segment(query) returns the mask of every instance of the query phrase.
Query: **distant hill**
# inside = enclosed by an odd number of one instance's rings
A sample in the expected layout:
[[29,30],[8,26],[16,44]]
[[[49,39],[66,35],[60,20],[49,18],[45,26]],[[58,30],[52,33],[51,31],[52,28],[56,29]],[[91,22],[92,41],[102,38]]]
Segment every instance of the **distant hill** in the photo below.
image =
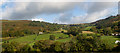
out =
[[92,23],[90,24],[94,24],[94,25],[99,27],[102,28],[102,26],[106,27],[110,27],[114,25],[116,23],[120,22],[120,15],[116,15],[118,16],[111,16],[105,19],[102,19]]
[[[99,29],[99,33],[101,30],[104,31],[100,33],[105,33],[103,32],[107,33],[109,32],[112,33],[120,33],[120,15],[116,15],[118,16],[111,16],[105,19],[99,20],[95,22],[94,22],[90,24],[96,26],[96,29]],[[105,32],[105,31],[106,31],[107,32]],[[112,32],[110,32],[110,31],[111,31]]]
[[0,20],[1,21],[2,21],[2,35],[5,35],[2,37],[12,36],[10,35],[14,36],[18,36],[16,35],[21,34],[21,36],[24,36],[26,34],[37,34],[39,32],[43,32],[48,33],[54,31],[60,30],[62,28],[67,30],[68,29],[70,28],[68,27],[73,27],[78,28],[83,30],[88,27],[91,29],[93,26],[97,28],[95,29],[102,29],[110,27],[112,31],[119,32],[120,30],[119,31],[120,27],[120,15],[116,15],[118,16],[111,16],[105,19],[102,19],[95,22],[90,23],[76,24],[63,24],[51,23],[45,22],[41,21],[43,22],[37,21],[24,20]]

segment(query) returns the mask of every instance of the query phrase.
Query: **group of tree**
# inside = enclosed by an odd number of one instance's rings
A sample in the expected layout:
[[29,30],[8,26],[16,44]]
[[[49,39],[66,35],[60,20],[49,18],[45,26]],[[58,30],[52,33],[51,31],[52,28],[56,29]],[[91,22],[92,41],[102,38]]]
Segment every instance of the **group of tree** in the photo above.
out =
[[69,29],[67,31],[68,34],[71,34],[75,36],[82,32],[81,28],[71,27],[69,27]]
[[93,23],[91,24],[95,24],[93,25],[97,27],[93,27],[92,26],[91,31],[99,33],[105,34],[105,35],[113,33],[120,33],[120,15],[116,15],[118,16],[111,16],[105,19],[100,20]]

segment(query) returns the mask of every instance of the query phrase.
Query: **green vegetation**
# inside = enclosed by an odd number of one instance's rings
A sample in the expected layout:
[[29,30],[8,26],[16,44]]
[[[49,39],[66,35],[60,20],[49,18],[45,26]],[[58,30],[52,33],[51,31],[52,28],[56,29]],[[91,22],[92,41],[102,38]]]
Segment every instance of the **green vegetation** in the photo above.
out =
[[[116,44],[115,43],[116,40],[120,40],[120,37],[118,36],[111,36],[113,32],[114,33],[120,33],[120,20],[119,15],[117,16],[112,16],[102,20],[97,21],[92,23],[80,24],[68,24],[70,25],[63,24],[51,23],[34,21],[22,20],[15,21],[9,20],[3,20],[3,26],[2,24],[3,29],[2,34],[3,38],[0,38],[4,41],[2,43],[1,41],[3,52],[11,52],[20,51],[22,53],[24,53],[21,51],[31,52],[31,51],[40,52],[58,52],[62,53],[69,52],[120,52],[120,43]],[[42,34],[39,33],[42,32]]]
[[50,38],[48,39],[52,40],[56,40],[55,36],[54,35],[50,35]]
[[21,43],[21,42],[24,43],[29,43],[39,40],[49,40],[50,35],[54,35],[56,39],[60,39],[58,38],[62,36],[65,38],[69,37],[68,36],[68,35],[61,33],[52,33],[54,34],[49,34],[37,35],[39,36],[35,35],[31,35],[22,37],[20,37],[13,39],[9,40],[9,42],[15,41]]
[[88,31],[94,26],[89,26],[91,27],[87,27],[83,30]]
[[120,40],[120,38],[117,38],[113,36],[101,36],[102,43],[103,42],[107,44],[108,44],[109,47],[112,48],[116,45],[115,42],[116,40]]
[[72,39],[70,38],[67,38],[63,39],[59,39],[55,41],[62,42],[68,42]]
[[[81,35],[74,36],[74,39],[73,37],[71,41],[71,38],[62,39],[54,41],[55,40],[43,40],[35,41],[33,45],[24,44],[26,45],[24,45],[20,43],[14,41],[6,43],[3,43],[3,44],[2,48],[3,46],[3,51],[32,51],[47,52],[69,52],[67,51],[72,52],[87,51],[92,51],[90,52],[97,51],[112,51],[114,48],[113,47],[118,44],[114,44],[113,41],[119,39],[112,36],[107,36],[109,37],[103,36],[99,37],[101,36],[98,34],[79,34]],[[106,38],[107,38],[110,37],[107,41]],[[106,42],[104,41],[105,39],[106,41]],[[74,41],[75,40],[77,41]]]

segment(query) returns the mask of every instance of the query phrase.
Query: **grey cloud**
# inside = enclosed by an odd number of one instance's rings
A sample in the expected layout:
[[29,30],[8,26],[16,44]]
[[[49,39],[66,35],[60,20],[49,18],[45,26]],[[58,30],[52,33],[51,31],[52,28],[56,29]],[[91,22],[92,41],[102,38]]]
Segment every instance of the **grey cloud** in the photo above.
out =
[[91,4],[87,10],[87,13],[90,13],[99,12],[106,9],[113,7],[118,4],[115,2],[91,2],[88,4]]
[[63,14],[59,17],[59,21],[64,22],[62,23],[66,23],[70,22],[72,15],[72,13],[65,13],[67,14]]
[[45,14],[49,15],[54,14],[62,13],[73,9],[75,6],[76,5],[80,3],[75,3],[69,2],[65,3],[67,2],[60,2],[56,3],[52,2],[54,3],[50,2],[44,2],[46,3],[42,2],[34,2],[28,3],[26,2],[24,3],[19,2],[15,4],[17,5],[13,8],[8,10],[12,10],[11,11],[6,13],[7,14],[11,14],[8,16],[2,16],[6,18],[4,19],[30,19],[38,15]]
[[[18,2],[14,3],[16,4],[14,8],[9,8],[5,11],[7,12],[3,12],[3,19],[31,19],[38,15],[47,14],[45,15],[59,14],[63,13],[63,15],[62,15],[58,18],[57,18],[54,20],[58,23],[64,23],[68,24],[79,23],[92,22],[98,20],[96,19],[100,19],[100,17],[108,15],[109,13],[106,9],[112,8],[112,7],[116,6],[116,3],[114,2]],[[74,16],[72,13],[72,12],[69,13],[68,11],[72,11],[75,7],[79,7],[79,9],[81,9],[87,12],[86,14],[88,15],[84,15]]]
[[[74,23],[89,23],[89,22],[93,22],[102,18],[101,17],[107,16],[113,14],[112,13],[110,8],[113,8],[113,7],[117,6],[117,3],[116,2],[88,2],[88,3],[83,3],[82,6],[79,6],[80,7],[80,10],[82,8],[82,9],[85,9],[87,13],[86,13],[86,15],[79,15],[79,16],[75,16],[73,15],[71,16],[70,18],[68,14],[65,14],[65,16],[64,17],[62,16],[62,18],[60,17],[59,21],[60,23],[62,22],[64,22],[69,24],[74,24]],[[65,19],[68,19],[68,20],[65,20]],[[73,18],[72,16],[74,16]],[[60,21],[62,21],[60,22]],[[82,7],[83,6],[83,7]],[[68,17],[69,17],[69,18]],[[63,18],[64,18],[64,19]]]
[[71,13],[63,13],[61,16],[61,13],[59,19],[56,19],[55,21],[60,24],[71,24],[78,23],[76,24],[81,23],[85,23],[86,21],[85,22],[86,15],[77,16],[73,16],[73,14]]

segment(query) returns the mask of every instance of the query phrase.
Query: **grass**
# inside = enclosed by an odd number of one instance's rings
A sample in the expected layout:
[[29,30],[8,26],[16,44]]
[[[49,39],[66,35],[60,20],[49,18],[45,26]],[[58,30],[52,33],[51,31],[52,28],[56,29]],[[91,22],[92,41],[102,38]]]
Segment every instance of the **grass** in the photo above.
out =
[[[66,34],[60,33],[54,33],[52,34],[47,34],[37,35],[39,36],[35,35],[30,35],[22,37],[16,38],[9,40],[8,39],[9,42],[13,41],[26,44],[29,43],[31,45],[33,45],[35,41],[42,40],[49,40],[50,35],[55,35],[56,39],[57,39],[62,36],[66,38],[67,38],[67,39],[62,39],[62,40],[58,39],[60,40],[56,40],[61,42],[64,41],[62,42],[67,41],[68,40],[69,42],[68,38],[69,40],[69,38],[66,37],[70,37]],[[36,39],[35,40],[35,38],[36,38]]]
[[[39,36],[35,35],[30,35],[22,37],[12,39],[8,40],[9,42],[14,41],[24,44],[28,44],[32,46],[32,44],[33,46],[35,42],[39,40],[49,40],[50,35],[55,35],[56,39],[55,41],[62,42],[68,42],[73,38],[68,38],[70,37],[66,34],[60,33],[50,33],[52,34],[47,34],[37,35]],[[108,45],[111,49],[112,48],[116,45],[115,42],[116,40],[120,40],[120,38],[117,38],[113,36],[101,36],[101,40],[105,43],[110,44]],[[59,39],[60,36],[61,38],[61,36],[65,38],[63,39]],[[36,38],[36,39],[35,40],[35,38]]]
[[87,31],[82,31],[83,34],[93,34],[95,32]]
[[87,27],[83,30],[89,30],[93,27],[91,26]]
[[62,42],[68,42],[72,39],[70,38],[64,38],[66,39],[61,39],[55,41]]
[[67,30],[61,29],[63,30],[54,31],[57,32],[61,32],[62,31],[67,32]]
[[116,40],[120,40],[120,38],[117,38],[113,36],[101,36],[101,40],[105,43],[110,44],[108,46],[111,48],[115,47],[116,44],[115,43]]

